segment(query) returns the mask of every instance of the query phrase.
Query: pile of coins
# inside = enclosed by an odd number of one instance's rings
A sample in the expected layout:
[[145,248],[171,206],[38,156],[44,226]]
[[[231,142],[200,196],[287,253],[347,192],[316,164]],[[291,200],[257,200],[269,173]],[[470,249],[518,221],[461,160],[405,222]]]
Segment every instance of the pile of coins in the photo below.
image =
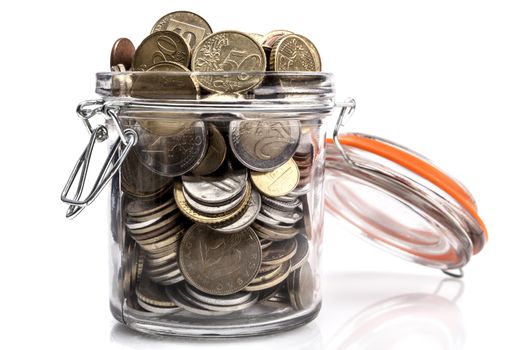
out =
[[[314,272],[309,264],[310,241],[313,237],[308,198],[312,190],[317,141],[312,134],[312,128],[305,128],[300,121],[292,119],[241,119],[230,117],[216,121],[190,116],[174,118],[160,112],[144,112],[139,115],[128,114],[122,123],[138,132],[138,141],[122,164],[120,175],[124,237],[120,275],[122,295],[135,310],[161,316],[183,311],[203,315],[223,315],[243,310],[262,303],[301,310],[313,306],[315,289]],[[168,72],[178,71],[211,72],[239,71],[239,76],[230,81],[227,75],[154,75],[154,79],[143,74],[130,82],[120,81],[133,97],[152,98],[182,98],[205,91],[216,94],[244,92],[259,84],[262,76],[249,73],[268,69],[278,71],[320,71],[320,61],[317,51],[308,39],[287,31],[274,31],[264,36],[230,31],[213,33],[206,21],[196,14],[180,11],[166,15],[157,22],[151,33],[135,51],[129,40],[119,38],[112,51],[111,65],[117,71],[134,70]]]
[[[317,72],[321,71],[321,59],[315,46],[307,37],[285,30],[274,30],[265,35],[228,30],[214,33],[207,21],[198,15],[185,11],[177,11],[164,16],[154,25],[150,35],[146,37],[136,49],[132,41],[126,38],[121,38],[116,41],[111,52],[111,69],[116,72],[136,71],[161,72],[174,72],[180,74],[160,74],[138,75],[133,78],[126,76],[114,76],[113,93],[117,95],[148,99],[196,99],[209,94],[235,94],[248,93],[262,83],[265,78],[264,71],[277,72]],[[225,72],[236,72],[236,74],[213,74]]]

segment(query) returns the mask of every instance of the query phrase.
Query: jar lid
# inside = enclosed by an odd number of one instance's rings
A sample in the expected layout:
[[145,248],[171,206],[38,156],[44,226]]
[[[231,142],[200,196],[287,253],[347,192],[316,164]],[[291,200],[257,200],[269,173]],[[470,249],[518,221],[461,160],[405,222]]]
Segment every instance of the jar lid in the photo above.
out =
[[486,228],[478,214],[474,199],[465,187],[423,157],[412,151],[387,140],[367,135],[353,133],[338,135],[336,144],[329,138],[327,149],[325,189],[327,211],[343,221],[351,231],[357,232],[379,246],[407,260],[427,266],[444,270],[459,269],[469,261],[471,256],[480,252],[488,238]]

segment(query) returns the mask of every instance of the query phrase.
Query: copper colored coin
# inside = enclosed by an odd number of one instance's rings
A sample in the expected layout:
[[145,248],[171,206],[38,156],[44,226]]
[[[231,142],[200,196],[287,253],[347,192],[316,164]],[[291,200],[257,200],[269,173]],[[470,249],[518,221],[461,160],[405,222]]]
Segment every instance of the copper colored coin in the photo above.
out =
[[120,38],[115,41],[111,51],[110,62],[111,67],[121,64],[125,67],[126,71],[130,69],[134,54],[135,54],[135,48],[133,44],[130,39],[124,38]]

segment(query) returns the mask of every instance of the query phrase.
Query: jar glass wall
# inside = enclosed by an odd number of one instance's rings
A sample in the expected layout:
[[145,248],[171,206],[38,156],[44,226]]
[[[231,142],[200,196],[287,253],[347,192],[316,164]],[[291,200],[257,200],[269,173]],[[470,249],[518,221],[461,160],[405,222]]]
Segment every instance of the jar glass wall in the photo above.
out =
[[[321,304],[319,260],[322,246],[326,119],[334,110],[332,78],[327,74],[262,74],[260,86],[240,95],[206,95],[203,91],[195,98],[179,97],[174,89],[172,95],[152,93],[151,84],[136,84],[141,79],[175,81],[195,75],[134,73],[104,73],[97,76],[97,92],[103,95],[107,106],[115,111],[116,119],[108,119],[106,125],[113,141],[117,140],[119,127],[135,131],[139,138],[111,183],[110,207],[111,309],[116,319],[134,329],[147,333],[205,337],[210,336],[224,337],[263,334],[286,330],[309,322],[318,314]],[[132,86],[143,86],[138,91]]]

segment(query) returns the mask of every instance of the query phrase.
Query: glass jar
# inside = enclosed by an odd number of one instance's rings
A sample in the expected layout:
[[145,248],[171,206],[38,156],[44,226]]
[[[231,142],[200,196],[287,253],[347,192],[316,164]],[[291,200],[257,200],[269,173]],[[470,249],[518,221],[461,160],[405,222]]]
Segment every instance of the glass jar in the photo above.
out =
[[[485,244],[486,232],[472,198],[466,189],[415,153],[385,140],[358,134],[339,135],[339,130],[356,106],[353,100],[336,104],[332,75],[324,73],[236,73],[115,72],[97,74],[97,92],[103,99],[82,102],[76,110],[91,134],[88,145],[75,166],[62,194],[62,200],[70,205],[66,217],[77,216],[110,183],[110,230],[111,312],[116,319],[131,328],[145,333],[200,337],[227,337],[266,334],[298,327],[314,319],[321,308],[320,267],[325,199],[327,210],[345,222],[347,228],[407,259],[451,273],[450,269],[461,269]],[[222,84],[237,79],[254,79],[261,83],[240,94],[187,93],[188,86],[198,89],[197,79],[208,79]],[[106,140],[109,145],[109,154],[89,195],[82,196],[94,144]],[[335,130],[328,130],[327,121],[337,108],[341,109]],[[99,114],[105,121],[94,128],[92,119]],[[72,199],[67,196],[75,182],[76,192]]]

